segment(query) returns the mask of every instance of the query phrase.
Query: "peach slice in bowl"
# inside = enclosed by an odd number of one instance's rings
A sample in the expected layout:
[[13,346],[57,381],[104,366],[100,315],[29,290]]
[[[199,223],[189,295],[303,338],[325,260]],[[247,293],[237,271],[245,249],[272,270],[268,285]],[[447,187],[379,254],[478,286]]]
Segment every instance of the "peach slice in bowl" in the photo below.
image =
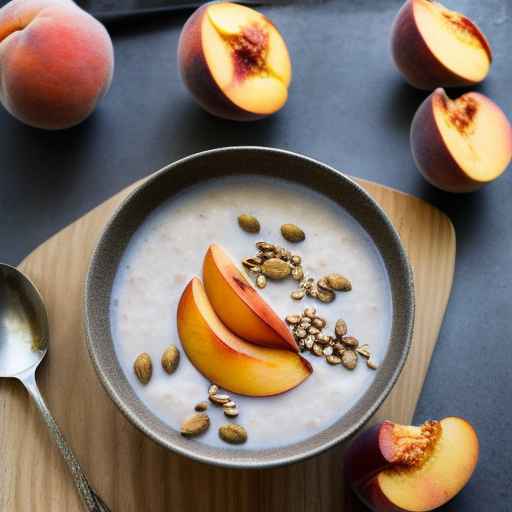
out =
[[203,276],[206,293],[216,313],[228,329],[242,338],[257,345],[272,348],[277,348],[298,352],[298,347],[288,327],[284,322],[263,299],[247,278],[243,275],[223,248],[217,244],[213,244],[208,248],[203,265]]

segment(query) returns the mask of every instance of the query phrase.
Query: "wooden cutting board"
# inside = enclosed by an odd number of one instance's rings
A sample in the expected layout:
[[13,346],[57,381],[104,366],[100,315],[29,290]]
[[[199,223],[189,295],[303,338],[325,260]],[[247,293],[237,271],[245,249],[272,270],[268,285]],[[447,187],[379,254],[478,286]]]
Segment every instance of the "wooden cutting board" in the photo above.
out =
[[[54,236],[28,256],[20,266],[37,284],[48,306],[51,331],[50,351],[38,374],[38,381],[50,408],[87,474],[90,482],[114,512],[179,512],[192,511],[247,512],[280,512],[351,511],[364,509],[344,487],[341,470],[343,446],[338,446],[319,456],[295,465],[269,470],[232,470],[210,467],[173,454],[146,438],[120,413],[102,388],[89,359],[84,339],[82,309],[84,279],[91,252],[106,221],[133,186],[118,194]],[[372,421],[391,419],[405,424],[411,421],[437,338],[451,289],[455,256],[455,236],[453,226],[446,216],[423,201],[374,183],[357,180],[382,205],[395,225],[407,250],[415,275],[417,314],[411,353],[400,378],[393,391]],[[81,511],[79,501],[66,468],[44,425],[21,384],[13,380],[0,381],[0,511],[5,512],[66,512]]]

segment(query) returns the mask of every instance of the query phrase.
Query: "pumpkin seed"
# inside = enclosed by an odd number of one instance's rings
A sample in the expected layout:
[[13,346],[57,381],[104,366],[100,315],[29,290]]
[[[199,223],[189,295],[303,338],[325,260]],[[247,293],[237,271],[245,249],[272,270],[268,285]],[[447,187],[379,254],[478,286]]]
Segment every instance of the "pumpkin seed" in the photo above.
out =
[[255,256],[256,257],[252,257],[246,258],[242,260],[242,264],[246,267],[250,269],[254,268],[258,268],[262,263],[263,262],[262,258]]
[[341,363],[342,362],[341,358],[335,355],[330,355],[326,357],[326,360],[329,364],[333,365],[337,365]]
[[291,272],[291,276],[293,280],[297,281],[301,281],[303,279],[304,275],[304,274],[303,270],[301,266],[295,266]]
[[219,394],[210,394],[209,397],[210,401],[217,405],[222,405],[230,401],[231,399],[229,395]]
[[163,368],[166,373],[171,374],[176,370],[179,364],[180,358],[180,353],[178,349],[174,345],[170,345],[164,352],[161,358],[161,363]]
[[338,342],[336,342],[333,347],[335,352],[339,355],[342,355],[345,350],[345,348],[342,343]]
[[305,338],[305,346],[307,349],[311,349],[315,343],[315,337],[310,335]]
[[193,437],[198,435],[204,432],[209,428],[210,422],[208,415],[202,412],[191,415],[185,419],[181,426],[181,435],[188,437]]
[[291,262],[292,264],[297,266],[301,264],[302,260],[300,256],[296,255],[292,255],[291,260]]
[[260,229],[260,224],[257,218],[251,215],[247,214],[241,214],[238,218],[238,222],[240,227],[245,231],[252,234],[259,233]]
[[328,285],[334,290],[339,291],[350,291],[352,288],[351,282],[345,277],[336,273],[332,273],[325,277]]
[[301,321],[301,317],[298,315],[288,315],[285,320],[286,320],[287,323],[291,325],[295,325],[299,323]]
[[134,371],[139,381],[144,385],[148,384],[152,376],[152,364],[151,357],[145,352],[138,355],[134,363]]
[[197,403],[194,408],[196,410],[194,411],[201,412],[206,411],[208,408],[208,403],[205,401],[204,401]]
[[297,330],[296,328],[295,334],[297,338],[302,339],[300,338],[304,338],[308,335],[307,334],[306,330],[302,328],[298,328]]
[[357,364],[357,355],[355,351],[347,349],[343,353],[341,357],[342,359],[342,363],[344,367],[351,370],[355,368]]
[[265,276],[261,274],[259,275],[258,275],[256,279],[256,283],[257,287],[261,289],[265,288],[267,284],[267,280]]
[[326,326],[326,320],[322,318],[318,317],[315,317],[312,321],[312,325],[317,328],[321,330],[322,329]]
[[247,442],[247,433],[243,426],[231,423],[220,426],[218,433],[221,439],[226,442],[232,444],[241,444]]
[[255,244],[258,249],[262,252],[269,251],[274,251],[275,247],[273,244],[267,242],[261,241],[263,242],[258,242]]
[[368,359],[372,356],[371,355],[368,345],[365,344],[356,348],[356,352],[362,356]]
[[350,336],[344,336],[341,340],[344,345],[350,348],[357,348],[359,344],[358,340],[354,337]]
[[317,356],[319,356],[323,355],[323,349],[320,345],[315,343],[312,348],[312,353]]
[[305,240],[305,233],[301,228],[294,224],[283,224],[281,227],[281,233],[284,238],[288,241],[293,243],[297,243]]
[[367,361],[367,367],[373,370],[374,370],[378,369],[378,365],[373,360],[369,359]]
[[303,299],[305,295],[305,291],[301,289],[296,290],[292,291],[290,295],[293,300],[298,300],[296,301]]
[[329,356],[333,355],[333,347],[329,346],[328,346],[323,349],[323,355],[325,356]]
[[237,407],[228,407],[230,408],[225,407],[224,406],[223,411],[226,417],[236,417],[239,415],[239,411]]
[[331,290],[321,290],[319,289],[317,293],[317,297],[321,302],[326,303],[331,303],[335,298],[335,293]]
[[331,339],[330,337],[331,336],[319,334],[316,339],[318,344],[324,345],[328,345]]
[[348,329],[347,325],[345,321],[341,319],[338,319],[335,325],[335,334],[337,338],[341,338],[347,334]]
[[309,307],[304,310],[304,316],[309,317],[311,320],[315,318],[316,314],[316,309],[314,308]]
[[289,264],[278,258],[271,258],[262,263],[262,271],[265,276],[271,279],[275,280],[279,280],[284,279],[290,275],[291,269]]

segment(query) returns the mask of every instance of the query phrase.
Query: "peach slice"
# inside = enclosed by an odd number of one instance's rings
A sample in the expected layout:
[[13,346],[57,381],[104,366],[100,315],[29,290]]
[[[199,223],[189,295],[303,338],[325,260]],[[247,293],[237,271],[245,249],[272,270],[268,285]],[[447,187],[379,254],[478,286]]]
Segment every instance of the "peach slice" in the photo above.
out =
[[479,442],[473,427],[464,419],[456,417],[449,417],[439,421],[427,421],[420,427],[399,425],[388,421],[383,422],[358,436],[347,451],[345,461],[345,473],[352,487],[361,500],[375,512],[426,512],[441,506],[457,495],[469,480],[477,464],[479,453]]
[[439,3],[428,0],[407,0],[397,15],[392,29],[391,46],[392,54],[397,67],[411,85],[421,89],[431,90],[440,86],[446,87],[472,85],[483,81],[489,72],[492,60],[492,53],[488,41],[476,25],[462,14],[449,10]]
[[286,44],[273,24],[262,14],[250,8],[227,2],[206,4],[195,11],[185,24],[179,40],[178,57],[181,75],[185,84],[200,105],[211,114],[228,119],[246,121],[262,118],[281,109],[287,100],[289,86],[291,79],[291,64]]
[[255,344],[272,348],[278,348],[298,352],[298,347],[289,329],[246,278],[238,269],[232,260],[221,246],[213,244],[208,249],[204,259],[203,270],[203,279],[207,295],[215,311],[222,321],[229,329],[242,338]]
[[192,363],[203,375],[223,388],[232,392],[250,396],[270,396],[285,392],[301,384],[313,371],[310,363],[297,354],[288,350],[269,349],[253,345],[238,337],[227,329],[213,310],[201,282],[198,278],[193,278],[183,292],[178,308],[177,318],[178,330],[183,347]]
[[469,192],[477,189],[501,175],[506,169],[512,158],[512,127],[502,110],[492,101],[484,95],[474,92],[467,93],[453,101],[446,95],[443,89],[438,88],[420,106],[414,117],[411,128],[411,149],[416,163],[423,176],[433,185],[448,192]]

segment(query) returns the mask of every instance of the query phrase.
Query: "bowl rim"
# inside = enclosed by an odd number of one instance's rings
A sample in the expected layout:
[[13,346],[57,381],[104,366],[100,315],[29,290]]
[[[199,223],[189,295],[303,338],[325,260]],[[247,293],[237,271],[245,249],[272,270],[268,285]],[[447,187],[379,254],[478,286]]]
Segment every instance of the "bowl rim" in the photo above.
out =
[[[259,146],[228,146],[198,152],[177,160],[163,167],[142,180],[119,204],[103,227],[91,255],[84,286],[84,325],[88,352],[99,380],[109,396],[126,418],[143,433],[158,444],[174,452],[196,461],[221,467],[247,469],[261,469],[281,466],[301,461],[319,454],[351,437],[368,422],[389,395],[402,371],[410,351],[414,329],[415,309],[415,300],[413,271],[397,231],[383,209],[369,193],[350,177],[334,168],[315,159],[298,153],[282,149]],[[227,448],[220,450],[225,453],[222,458],[200,453],[203,448],[209,447],[201,443],[193,443],[189,449],[177,446],[147,425],[143,418],[139,417],[126,402],[116,388],[116,383],[111,381],[103,364],[92,332],[93,286],[94,273],[100,264],[101,250],[114,224],[120,215],[137,196],[141,194],[163,175],[190,162],[228,152],[245,152],[243,151],[258,152],[265,154],[275,154],[301,160],[325,171],[348,184],[370,204],[371,208],[385,226],[394,243],[398,258],[394,263],[399,265],[403,274],[402,282],[405,286],[406,295],[403,310],[405,314],[403,344],[398,363],[371,406],[366,409],[351,426],[339,435],[327,438],[317,446],[285,457],[279,456],[264,461],[247,458],[240,460],[233,457],[234,450]],[[314,438],[323,435],[321,431],[301,441],[275,449],[275,451],[301,445]],[[371,236],[356,217],[347,208],[347,212],[371,238]],[[380,249],[374,242],[388,273],[387,263]],[[369,391],[369,387],[352,407],[349,412],[361,401]],[[257,171],[245,174],[258,175]],[[166,424],[167,428],[175,432],[173,428]],[[263,450],[252,450],[250,453],[258,452]],[[342,419],[345,415],[336,421],[334,425]],[[392,296],[393,307],[395,301]],[[143,401],[136,397],[145,406]]]

